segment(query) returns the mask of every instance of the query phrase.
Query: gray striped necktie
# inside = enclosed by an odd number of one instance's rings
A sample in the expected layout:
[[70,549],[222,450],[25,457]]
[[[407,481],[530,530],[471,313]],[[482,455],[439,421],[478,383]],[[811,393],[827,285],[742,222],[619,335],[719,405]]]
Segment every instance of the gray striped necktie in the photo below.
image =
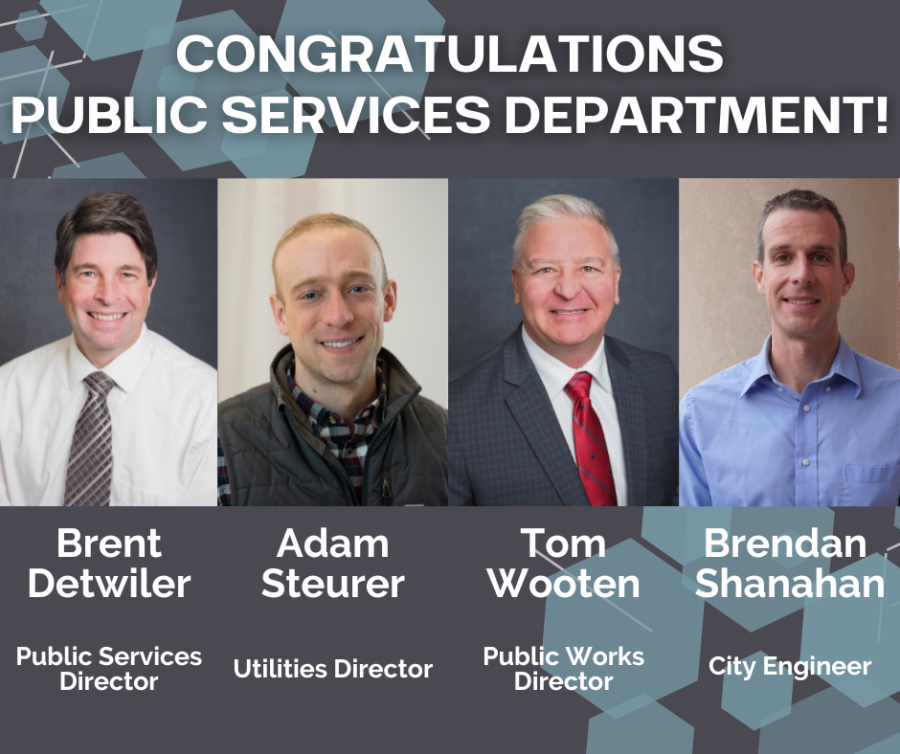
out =
[[76,425],[69,459],[64,502],[64,506],[109,506],[112,472],[112,432],[110,416],[106,402],[108,394],[116,383],[103,372],[94,372],[84,379],[89,393]]

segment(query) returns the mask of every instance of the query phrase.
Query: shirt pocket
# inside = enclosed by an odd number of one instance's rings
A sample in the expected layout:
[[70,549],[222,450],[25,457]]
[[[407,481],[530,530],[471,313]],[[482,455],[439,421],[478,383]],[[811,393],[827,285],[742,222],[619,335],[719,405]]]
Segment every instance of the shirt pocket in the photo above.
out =
[[897,506],[900,498],[900,465],[868,467],[858,466],[845,466],[843,472],[843,495],[842,504],[846,506]]

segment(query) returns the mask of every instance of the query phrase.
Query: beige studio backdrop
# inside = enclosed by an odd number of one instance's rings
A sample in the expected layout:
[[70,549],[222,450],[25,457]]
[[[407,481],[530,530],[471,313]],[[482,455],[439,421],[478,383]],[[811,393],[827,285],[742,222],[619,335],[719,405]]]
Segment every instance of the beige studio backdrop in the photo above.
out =
[[813,190],[833,200],[844,218],[848,237],[848,258],[856,267],[856,281],[842,302],[838,318],[841,333],[853,349],[894,367],[898,367],[898,181],[894,179],[681,179],[680,188],[679,313],[680,395],[707,377],[758,354],[771,327],[764,297],[759,294],[750,272],[757,253],[757,227],[764,205],[772,198],[793,188]]
[[219,402],[269,380],[269,367],[277,351],[289,342],[277,332],[268,297],[275,290],[270,264],[275,245],[285,230],[307,215],[326,212],[342,214],[364,223],[377,238],[383,250],[389,277],[398,281],[398,305],[394,319],[386,324],[384,346],[393,353],[423,387],[422,394],[446,408],[448,387],[447,180],[382,180],[340,179],[257,180],[219,180],[218,333]]

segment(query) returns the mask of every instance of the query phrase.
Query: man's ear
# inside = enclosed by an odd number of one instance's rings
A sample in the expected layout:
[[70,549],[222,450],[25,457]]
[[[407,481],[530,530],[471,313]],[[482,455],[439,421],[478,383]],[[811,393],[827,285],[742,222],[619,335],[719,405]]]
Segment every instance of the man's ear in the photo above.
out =
[[519,269],[514,265],[511,269],[511,273],[515,294],[514,304],[520,304],[519,285]]
[[384,294],[385,304],[384,317],[384,321],[387,322],[393,318],[397,304],[397,284],[395,280],[389,279]]
[[846,296],[849,292],[855,279],[855,265],[851,262],[847,262],[844,266],[842,273],[844,280],[842,290],[842,296]]
[[55,279],[58,292],[58,299],[61,305],[63,303],[63,292],[64,284],[61,280],[59,272],[56,268],[55,271]]
[[756,284],[760,294],[765,295],[765,287],[763,277],[763,267],[759,261],[754,261],[752,267],[752,275]]
[[270,294],[270,303],[277,328],[281,334],[286,336],[289,335],[285,313],[285,308],[278,294]]

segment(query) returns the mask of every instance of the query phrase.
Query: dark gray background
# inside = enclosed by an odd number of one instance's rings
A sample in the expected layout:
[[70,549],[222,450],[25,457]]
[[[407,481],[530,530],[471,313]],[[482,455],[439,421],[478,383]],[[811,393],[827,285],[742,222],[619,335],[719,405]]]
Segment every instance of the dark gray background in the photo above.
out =
[[215,368],[217,363],[216,313],[217,309],[217,198],[215,181],[153,180],[23,180],[0,182],[0,329],[0,364],[68,335],[72,331],[58,298],[54,275],[55,231],[60,218],[88,194],[115,190],[134,195],[144,206],[152,222],[158,255],[158,276],[146,322],[148,327]]
[[510,272],[517,217],[526,206],[548,194],[565,193],[588,198],[604,210],[619,246],[622,270],[619,288],[621,303],[614,308],[605,332],[643,349],[664,353],[678,366],[678,180],[578,180],[514,179],[476,180],[452,179],[449,185],[449,266],[450,372],[464,366],[509,336],[522,319],[521,309],[513,304],[514,292]]
[[[589,720],[601,711],[574,692],[513,691],[514,668],[482,665],[483,647],[494,646],[505,651],[542,644],[545,600],[530,597],[496,599],[485,568],[529,568],[529,575],[553,575],[557,570],[541,558],[528,558],[522,527],[544,527],[548,535],[604,535],[607,548],[631,537],[679,571],[680,567],[640,537],[643,510],[624,508],[605,511],[528,509],[414,509],[358,510],[261,508],[214,511],[195,509],[0,509],[0,649],[0,703],[5,712],[0,747],[17,754],[88,750],[101,754],[209,751],[231,754],[278,752],[428,754],[585,754]],[[757,754],[759,735],[721,709],[723,679],[704,671],[712,655],[749,655],[760,649],[785,659],[799,659],[802,612],[750,633],[708,604],[704,607],[699,680],[659,701],[694,727],[694,754]],[[200,667],[81,668],[85,675],[139,674],[160,676],[157,692],[61,692],[58,668],[16,666],[16,646],[45,650],[50,646],[97,651],[105,645],[118,650],[201,650],[204,663]],[[126,575],[132,567],[147,567],[151,575],[192,575],[183,599],[28,598],[28,568],[79,576],[85,567],[95,575]],[[351,680],[240,680],[233,674],[233,660],[270,657],[333,665],[335,657],[370,662],[406,661],[436,664],[429,681]],[[263,598],[262,574],[267,568],[296,569],[301,575],[356,574],[406,575],[397,599]],[[276,558],[286,527],[293,527],[300,541],[326,526],[330,535],[385,535],[390,543],[388,559]],[[147,535],[153,527],[160,536],[161,559],[57,558],[57,527],[78,527],[84,535]],[[834,535],[863,534],[870,552],[882,552],[898,540],[891,509],[835,509]],[[825,681],[815,678],[794,685],[794,703],[825,688]],[[558,557],[561,567],[569,567],[581,558]],[[832,572],[857,559],[835,559]]]
[[[896,42],[900,8],[882,0],[859,0],[850,12],[846,0],[823,0],[814,5],[796,0],[756,0],[751,3],[727,3],[716,0],[606,2],[573,0],[431,0],[446,21],[442,34],[460,36],[461,59],[471,60],[474,34],[500,35],[500,63],[520,61],[530,35],[545,34],[551,42],[561,70],[568,50],[554,41],[560,34],[619,35],[663,35],[670,44],[675,35],[713,34],[722,41],[723,68],[716,73],[646,71],[592,73],[586,53],[582,55],[581,73],[547,73],[538,68],[527,74],[457,73],[440,53],[425,90],[425,96],[482,96],[490,102],[491,129],[485,134],[434,134],[429,141],[420,134],[369,133],[365,124],[354,134],[342,134],[327,126],[318,137],[305,175],[313,177],[767,177],[802,174],[814,177],[897,177],[900,173],[900,126],[897,122],[896,97],[900,92],[900,47]],[[696,134],[692,107],[686,107],[681,133],[639,134],[632,128],[610,135],[612,116],[583,135],[505,134],[505,97],[601,96],[614,108],[622,96],[637,96],[647,114],[650,96],[736,96],[744,107],[748,96],[850,96],[888,96],[888,132],[878,135],[873,106],[863,134],[854,134],[846,111],[840,134],[718,134],[718,123],[707,123],[707,134]],[[56,138],[79,161],[123,151],[147,177],[241,177],[240,171],[228,162],[183,173],[149,135],[77,133]],[[62,69],[71,84],[60,119],[71,122],[74,96],[128,96],[141,53],[131,54]],[[286,0],[182,0],[177,20],[181,21],[232,8],[258,34],[275,35]],[[68,161],[48,138],[29,141],[18,175],[43,178]],[[36,46],[59,62],[79,59],[82,53],[53,20]],[[22,144],[0,145],[0,176],[12,177]],[[12,25],[0,28],[0,51],[26,45]],[[32,0],[4,0],[5,22],[36,6]],[[298,37],[315,31],[297,29]]]

